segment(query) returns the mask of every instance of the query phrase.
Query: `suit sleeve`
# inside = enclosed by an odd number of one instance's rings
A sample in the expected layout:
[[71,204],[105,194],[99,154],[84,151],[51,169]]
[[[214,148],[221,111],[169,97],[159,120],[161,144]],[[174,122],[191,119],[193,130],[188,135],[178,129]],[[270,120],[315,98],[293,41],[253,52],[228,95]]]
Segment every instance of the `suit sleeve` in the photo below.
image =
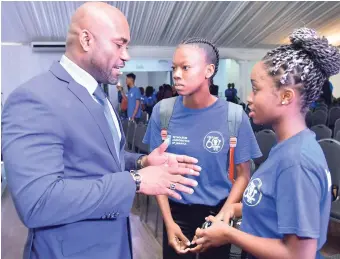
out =
[[100,178],[92,179],[77,179],[65,178],[64,171],[68,170],[63,163],[65,134],[60,120],[49,106],[27,89],[20,87],[13,92],[5,104],[2,116],[2,149],[5,168],[8,173],[8,186],[13,198],[16,209],[23,223],[29,228],[34,228],[64,224],[91,219],[128,217],[135,194],[135,184],[129,172],[119,172],[105,175]]
[[125,154],[125,166],[126,170],[130,171],[131,170],[135,170],[137,168],[137,164],[136,164],[139,157],[144,156],[143,154],[133,153],[125,151],[124,150]]

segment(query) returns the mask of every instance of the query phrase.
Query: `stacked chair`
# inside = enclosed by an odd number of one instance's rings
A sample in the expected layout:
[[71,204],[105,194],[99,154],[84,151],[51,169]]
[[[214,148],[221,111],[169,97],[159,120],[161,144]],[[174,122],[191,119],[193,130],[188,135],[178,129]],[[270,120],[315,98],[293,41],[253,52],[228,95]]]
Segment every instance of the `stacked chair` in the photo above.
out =
[[331,176],[332,180],[332,188],[333,200],[331,209],[331,213],[330,217],[332,221],[340,222],[340,201],[339,197],[340,175],[340,142],[334,139],[324,139],[319,141],[319,143],[325,155]]

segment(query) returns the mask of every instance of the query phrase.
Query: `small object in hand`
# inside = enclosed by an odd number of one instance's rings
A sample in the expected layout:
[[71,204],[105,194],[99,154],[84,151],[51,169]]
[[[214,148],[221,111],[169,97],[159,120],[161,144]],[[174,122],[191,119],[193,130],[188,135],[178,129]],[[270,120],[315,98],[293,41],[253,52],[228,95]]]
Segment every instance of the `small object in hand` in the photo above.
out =
[[190,244],[188,247],[190,249],[192,249],[196,247],[198,245],[191,243]]
[[206,229],[212,225],[212,222],[211,221],[207,221],[203,223],[202,228],[202,229]]
[[[202,228],[202,229],[206,229],[212,225],[212,222],[211,221],[207,221],[203,223]],[[229,226],[233,227],[234,223],[233,219],[230,219],[229,224]]]

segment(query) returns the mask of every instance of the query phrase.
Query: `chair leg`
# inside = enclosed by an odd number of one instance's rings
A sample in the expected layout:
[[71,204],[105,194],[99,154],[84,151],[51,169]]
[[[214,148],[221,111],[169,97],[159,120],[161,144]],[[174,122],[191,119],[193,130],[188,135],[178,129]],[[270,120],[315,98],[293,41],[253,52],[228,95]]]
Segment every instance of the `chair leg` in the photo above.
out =
[[146,207],[145,218],[145,222],[146,224],[148,220],[149,206],[150,200],[150,196],[147,196],[146,199]]
[[158,231],[159,217],[160,215],[159,211],[160,213],[160,209],[157,205],[156,217],[156,221],[155,225],[156,223],[155,228],[155,237],[156,239],[158,235]]
[[140,221],[144,221],[143,220],[145,216],[145,203],[146,195],[142,194],[140,194]]
[[136,198],[136,209],[140,209],[140,195],[141,194],[137,193]]

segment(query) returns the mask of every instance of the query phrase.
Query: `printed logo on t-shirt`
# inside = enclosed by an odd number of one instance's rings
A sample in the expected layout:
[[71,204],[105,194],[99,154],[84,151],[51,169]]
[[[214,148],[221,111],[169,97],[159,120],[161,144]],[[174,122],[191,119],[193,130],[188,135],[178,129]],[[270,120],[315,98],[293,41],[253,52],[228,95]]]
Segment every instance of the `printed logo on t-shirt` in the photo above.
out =
[[181,145],[186,146],[190,143],[190,139],[186,136],[173,136],[171,137],[170,135],[170,140],[169,144],[170,143],[173,145]]
[[255,206],[259,204],[262,198],[261,188],[262,184],[262,182],[260,178],[256,178],[252,180],[251,180],[246,189],[243,196],[243,202],[247,204],[249,206]]
[[328,190],[329,192],[331,189],[332,183],[330,171],[327,169],[325,169],[326,175],[327,176]]
[[203,145],[206,150],[212,153],[217,153],[221,151],[224,145],[224,140],[223,136],[220,132],[216,131],[210,131],[205,137],[203,141]]

